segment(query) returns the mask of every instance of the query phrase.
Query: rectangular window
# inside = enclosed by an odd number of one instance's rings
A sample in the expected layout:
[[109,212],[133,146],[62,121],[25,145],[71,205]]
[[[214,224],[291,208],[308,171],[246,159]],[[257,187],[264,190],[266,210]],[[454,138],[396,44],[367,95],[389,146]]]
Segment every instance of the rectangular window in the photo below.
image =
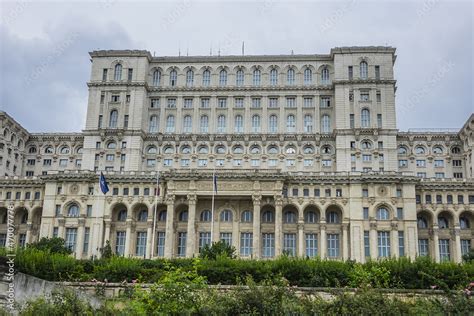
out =
[[221,232],[220,235],[220,240],[228,245],[232,245],[232,233],[226,232]]
[[2,233],[1,235],[0,233],[0,247],[5,247],[6,243],[7,234],[6,233]]
[[241,233],[240,251],[240,255],[243,256],[250,256],[252,255],[253,247],[253,234],[251,233],[245,232],[247,233]]
[[304,167],[310,167],[314,165],[314,160],[312,159],[304,159]]
[[126,158],[126,154],[121,154],[120,157],[121,162],[125,162]]
[[398,197],[402,197],[403,193],[402,194],[402,189],[398,188],[396,190],[396,196]]
[[133,69],[128,69],[128,80],[129,82],[132,81],[133,75]]
[[116,244],[115,251],[117,255],[122,256],[124,255],[125,248],[126,232],[124,231],[117,231],[116,236]]
[[404,219],[404,215],[403,208],[397,208],[397,218],[400,220]]
[[368,101],[370,100],[369,95],[369,93],[367,92],[361,92],[360,95],[360,101]]
[[369,208],[367,207],[363,207],[363,219],[367,220],[368,218],[369,220]]
[[332,258],[336,258],[339,257],[340,250],[339,241],[339,234],[327,234],[327,249],[328,257]]
[[235,98],[234,101],[234,107],[237,108],[243,108],[244,106],[244,99],[240,97],[239,98]]
[[187,233],[185,232],[179,232],[178,235],[177,255],[179,257],[185,257],[186,253],[186,245]]
[[204,167],[208,165],[208,160],[206,159],[199,159],[198,162],[198,166],[200,167]]
[[426,172],[417,172],[417,177],[422,178],[426,178]]
[[252,98],[252,108],[260,108],[261,106],[261,99],[259,98]]
[[469,252],[471,248],[471,240],[469,239],[462,239],[461,242],[461,255],[463,256],[469,253]]
[[154,167],[156,164],[156,159],[147,159],[147,167]]
[[225,98],[219,98],[218,101],[218,107],[221,108],[226,108],[227,106],[227,99]]
[[405,252],[404,237],[404,233],[403,231],[399,231],[398,234],[399,251],[399,255],[400,257],[405,256]]
[[107,81],[107,79],[108,69],[104,68],[103,71],[102,77],[102,81]]
[[70,249],[73,252],[75,252],[77,236],[77,228],[66,228],[66,233],[65,244],[66,248]]
[[270,258],[274,257],[275,253],[275,238],[273,233],[263,233],[262,236],[262,257],[266,258]]
[[88,217],[92,217],[92,205],[87,205],[86,210],[86,216]]
[[193,107],[193,99],[191,98],[188,98],[184,99],[184,108],[185,108],[189,109]]
[[454,178],[459,179],[463,178],[463,174],[459,172],[454,172],[453,175]]
[[176,99],[174,98],[168,98],[167,101],[167,107],[170,108],[176,108]]
[[199,235],[199,252],[201,252],[201,251],[206,245],[210,245],[211,243],[211,233],[209,232],[200,232]]
[[58,230],[59,232],[58,228],[59,227],[53,227],[53,237],[58,237]]
[[375,67],[375,78],[378,80],[380,80],[380,67],[381,66],[377,65]]
[[370,232],[368,231],[364,231],[364,249],[365,257],[370,257]]
[[382,92],[378,91],[376,93],[376,100],[377,102],[381,102],[381,93]]
[[43,165],[46,166],[51,166],[52,162],[52,160],[50,159],[44,159],[43,161]]
[[34,166],[36,161],[35,159],[28,159],[27,161],[27,165],[30,166]]
[[305,197],[309,197],[309,189],[305,188],[303,190],[303,196]]
[[379,231],[377,232],[378,236],[378,257],[390,257],[390,232],[386,231]]
[[172,159],[164,159],[163,161],[163,165],[166,167],[168,167],[172,166],[172,161],[173,163]]
[[464,204],[464,196],[462,195],[458,195],[457,198],[458,198],[458,202],[456,203],[460,204]]
[[313,233],[307,233],[305,236],[306,256],[312,258],[310,257],[315,257],[318,255],[317,234]]
[[104,104],[105,100],[105,92],[102,92],[100,98],[100,104]]
[[427,204],[431,204],[432,202],[432,200],[431,195],[427,194],[426,196],[425,194],[425,203]]
[[128,196],[129,194],[129,188],[123,188],[123,194],[124,196]]
[[155,108],[155,109],[160,107],[160,99],[158,98],[154,98],[150,100],[152,101],[151,102],[150,106],[151,108]]
[[355,154],[351,154],[351,162],[356,162],[356,155]]
[[189,167],[190,163],[190,160],[188,159],[181,159],[181,166],[184,167]]
[[291,256],[295,256],[296,254],[296,234],[292,233],[285,233],[283,237],[283,252],[288,255]]
[[233,166],[241,166],[242,164],[242,160],[240,159],[234,159],[233,162]]
[[83,250],[83,254],[87,254],[88,253],[89,243],[90,233],[90,229],[89,227],[85,227],[84,234]]
[[439,239],[439,247],[440,261],[449,261],[450,259],[450,240],[448,239]]
[[271,167],[276,167],[278,163],[278,160],[276,159],[269,159],[268,162],[268,166]]
[[260,165],[260,160],[258,159],[251,159],[251,166],[254,167],[259,167]]
[[419,239],[418,242],[418,255],[421,256],[428,256],[429,254],[429,243],[428,239]]
[[426,167],[426,161],[424,160],[416,160],[416,166],[419,167]]
[[303,105],[305,108],[309,108],[313,107],[313,98],[309,97],[305,97],[303,100]]
[[40,198],[40,192],[35,192],[34,194],[34,198],[35,200],[39,200]]
[[296,99],[293,97],[290,97],[286,98],[286,107],[291,108],[295,108],[296,106]]
[[66,159],[60,159],[59,162],[59,166],[62,167],[66,167],[68,162],[68,160]]
[[323,108],[329,108],[331,105],[331,97],[327,96],[322,96],[320,99],[320,107]]
[[369,190],[365,188],[363,189],[362,190],[362,196],[364,197],[368,197],[369,196],[368,191]]
[[355,121],[354,114],[350,114],[350,127],[351,129],[355,128]]
[[377,122],[378,128],[382,128],[382,114],[377,114]]
[[434,160],[434,167],[444,167],[444,160]]
[[453,202],[453,196],[449,194],[447,196],[447,204],[452,204]]
[[462,165],[462,160],[452,160],[452,163],[453,167],[461,167]]
[[286,166],[291,167],[295,166],[295,160],[293,159],[287,159],[286,162]]
[[352,80],[353,78],[353,66],[348,66],[348,76],[349,80]]
[[115,155],[113,154],[107,154],[106,156],[106,160],[109,161],[114,161],[114,159]]
[[435,175],[435,177],[441,179],[445,177],[445,176],[444,172],[436,172]]
[[157,256],[160,257],[164,257],[165,247],[165,232],[158,232],[157,235]]
[[26,234],[23,233],[19,235],[19,246],[21,247],[25,247],[26,243]]
[[278,108],[278,98],[269,98],[269,108]]
[[129,115],[124,115],[124,128],[128,128],[129,120]]
[[55,208],[55,216],[58,217],[61,213],[61,205],[56,205]]
[[368,154],[363,154],[362,157],[364,162],[370,162],[372,159],[372,155]]
[[325,167],[331,167],[332,165],[332,160],[328,159],[323,159],[322,162],[322,166]]
[[208,98],[202,98],[201,101],[201,108],[209,108],[210,106],[210,99]]
[[407,167],[408,165],[408,161],[406,160],[400,160],[398,161],[399,163],[399,167]]

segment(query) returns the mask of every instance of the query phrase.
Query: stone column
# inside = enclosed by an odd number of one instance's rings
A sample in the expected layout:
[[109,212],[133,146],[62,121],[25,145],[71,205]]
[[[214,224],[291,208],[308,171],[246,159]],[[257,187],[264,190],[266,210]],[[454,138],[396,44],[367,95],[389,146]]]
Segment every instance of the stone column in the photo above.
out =
[[345,262],[349,257],[349,251],[348,234],[348,230],[349,224],[347,223],[343,223],[342,226],[342,257]]
[[378,258],[377,243],[377,224],[375,221],[370,223],[370,257],[375,260]]
[[146,258],[150,259],[151,257],[152,244],[153,236],[153,222],[152,220],[148,220],[147,223],[147,231],[146,250]]
[[81,259],[82,257],[84,241],[84,234],[85,228],[84,230],[85,223],[85,219],[83,218],[79,218],[78,224],[79,223],[77,231],[77,238],[76,251],[75,255],[76,259]]
[[433,228],[433,233],[434,259],[436,262],[440,262],[439,242],[439,238],[438,236],[439,230],[438,225],[434,225]]
[[326,228],[326,223],[325,219],[322,219],[320,223],[320,252],[319,250],[320,258],[322,259],[326,258],[327,243]]
[[125,242],[124,257],[129,257],[131,254],[131,242],[132,224],[132,220],[131,218],[127,218],[126,223],[126,237]]
[[298,250],[297,255],[301,257],[304,257],[305,255],[305,249],[304,245],[305,241],[304,234],[304,222],[302,218],[298,223]]
[[283,201],[281,196],[275,196],[275,256],[276,258],[282,255],[282,239],[283,238],[282,233],[282,207]]
[[31,233],[33,224],[30,222],[27,223],[27,227],[26,236],[25,245],[31,242]]
[[196,212],[196,208],[197,198],[195,194],[188,194],[187,198],[188,200],[188,216],[186,248],[186,257],[190,258],[194,256],[196,245],[195,247],[196,233],[195,224]]
[[253,237],[252,254],[253,258],[260,258],[261,252],[261,245],[260,241],[261,233],[261,224],[260,226],[261,218],[261,196],[259,195],[255,195],[252,197],[253,203]]
[[58,231],[58,237],[65,239],[65,219],[63,218],[59,218],[58,221],[59,226]]
[[173,256],[174,238],[175,233],[174,232],[174,205],[175,199],[174,195],[168,195],[166,199],[167,209],[166,225],[165,242],[165,258],[170,258]]
[[[107,240],[111,241],[110,240],[111,224],[111,220],[109,219],[104,219],[105,227],[104,240],[104,244],[103,242],[102,247],[105,246]],[[102,245],[98,245],[99,247]]]
[[458,263],[462,262],[461,244],[460,235],[460,227],[457,225],[456,225],[453,232],[454,233],[455,245],[455,252],[453,257],[455,262]]
[[390,255],[395,257],[398,258],[399,256],[399,250],[398,231],[398,223],[394,222],[395,223],[391,223],[391,241],[390,243],[391,251]]

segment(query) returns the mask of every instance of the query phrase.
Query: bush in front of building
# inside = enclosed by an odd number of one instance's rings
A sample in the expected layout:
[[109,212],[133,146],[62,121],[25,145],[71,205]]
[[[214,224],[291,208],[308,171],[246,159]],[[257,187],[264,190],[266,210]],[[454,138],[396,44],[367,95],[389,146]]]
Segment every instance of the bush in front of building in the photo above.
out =
[[27,247],[30,248],[45,251],[52,253],[69,254],[73,253],[72,252],[65,244],[65,240],[61,238],[57,237],[49,238],[44,237],[39,240],[39,241],[32,243],[28,244]]

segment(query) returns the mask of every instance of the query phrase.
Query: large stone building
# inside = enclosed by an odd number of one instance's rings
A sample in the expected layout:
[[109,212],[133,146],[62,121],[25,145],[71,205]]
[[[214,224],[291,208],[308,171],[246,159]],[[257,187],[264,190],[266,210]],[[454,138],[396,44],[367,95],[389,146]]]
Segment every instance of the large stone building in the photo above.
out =
[[[329,54],[315,55],[155,57],[145,50],[95,51],[90,53],[92,65],[86,125],[82,133],[30,133],[7,114],[0,113],[0,204],[0,244],[6,244],[7,206],[14,206],[15,242],[20,245],[46,237],[61,236],[73,250],[77,258],[91,257],[109,240],[114,251],[125,256],[156,257],[189,257],[197,255],[201,247],[211,241],[223,240],[234,245],[240,257],[271,258],[286,253],[291,255],[355,260],[363,262],[369,258],[428,255],[438,260],[461,261],[461,255],[469,250],[474,238],[473,115],[456,131],[419,131],[399,132],[396,125],[394,64],[396,59],[395,49],[390,47],[344,47],[332,49]],[[103,170],[111,190],[105,195],[99,190],[99,175]],[[214,169],[217,177],[217,190],[212,207]],[[155,196],[158,172],[160,191]]]

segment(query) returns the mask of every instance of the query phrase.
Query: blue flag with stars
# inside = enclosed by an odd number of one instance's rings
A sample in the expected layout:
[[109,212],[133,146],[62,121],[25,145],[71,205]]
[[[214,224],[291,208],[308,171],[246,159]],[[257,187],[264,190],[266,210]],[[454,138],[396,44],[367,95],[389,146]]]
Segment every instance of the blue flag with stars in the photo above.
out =
[[103,194],[106,194],[109,190],[108,184],[105,177],[101,171],[101,174],[99,182],[100,188]]

